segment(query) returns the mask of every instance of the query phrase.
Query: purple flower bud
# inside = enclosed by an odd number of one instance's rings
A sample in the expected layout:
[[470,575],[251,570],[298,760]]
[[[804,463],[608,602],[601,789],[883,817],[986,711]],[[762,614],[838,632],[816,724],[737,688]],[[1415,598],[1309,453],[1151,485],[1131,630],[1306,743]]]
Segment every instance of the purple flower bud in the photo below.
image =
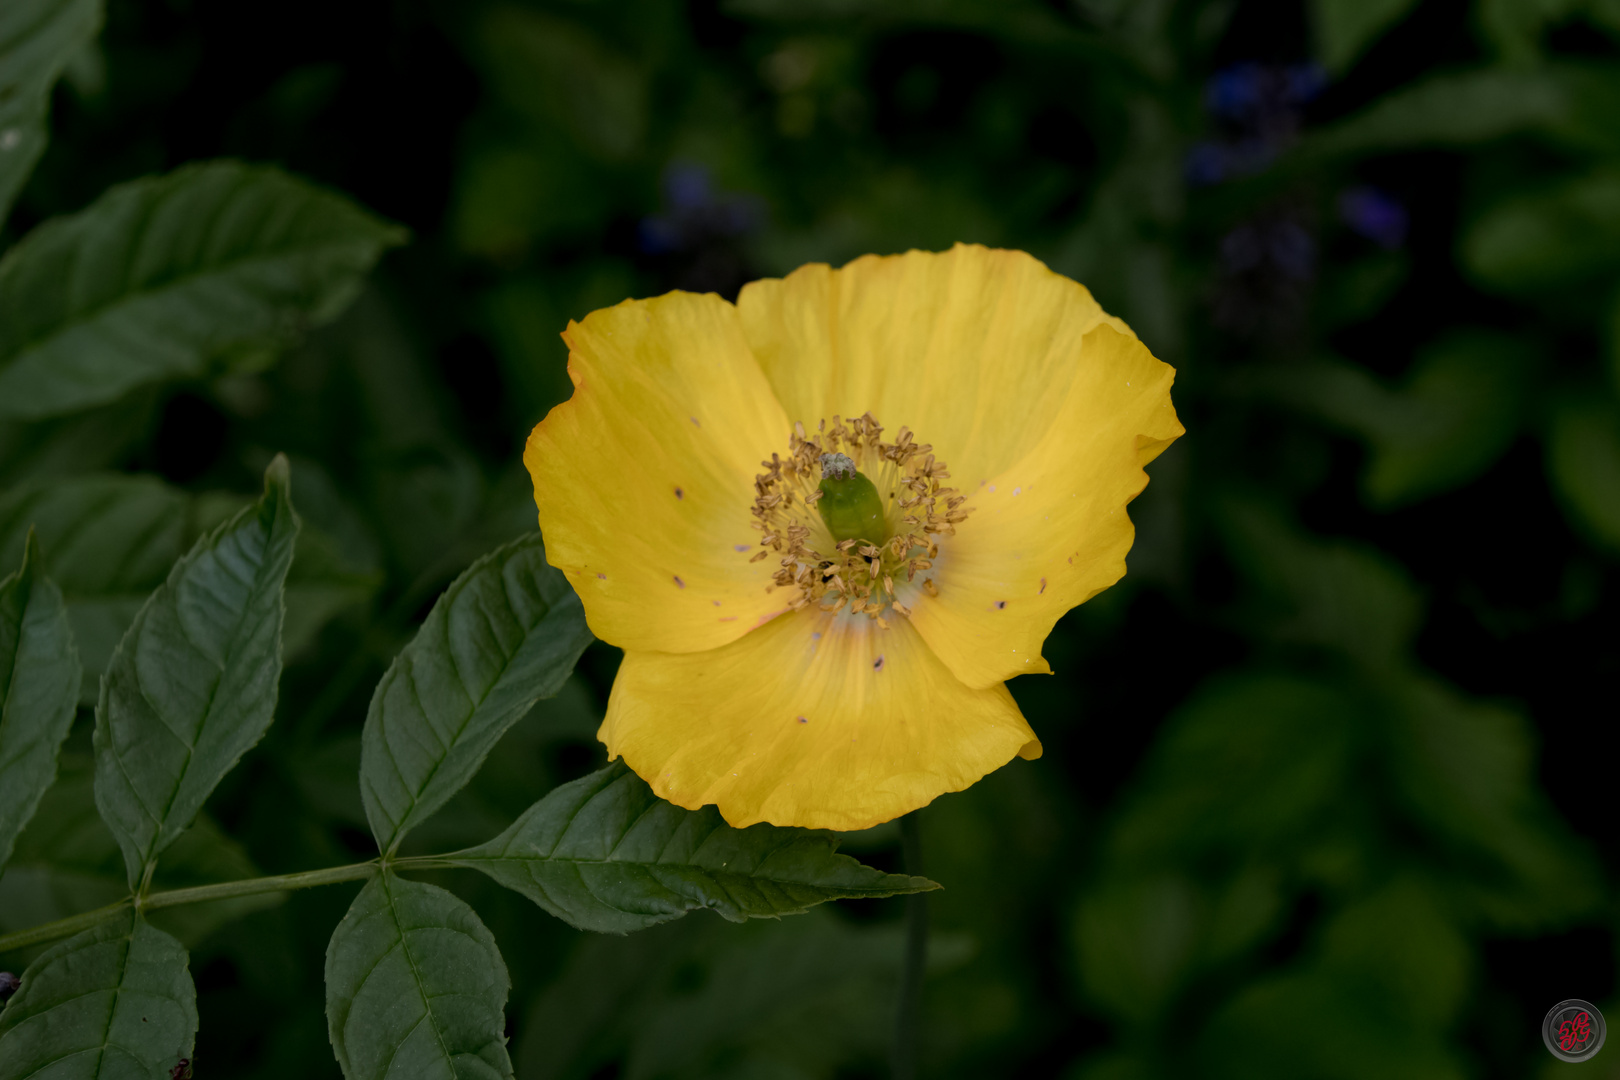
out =
[[0,1002],[7,1001],[20,987],[21,981],[14,973],[7,971],[0,971]]

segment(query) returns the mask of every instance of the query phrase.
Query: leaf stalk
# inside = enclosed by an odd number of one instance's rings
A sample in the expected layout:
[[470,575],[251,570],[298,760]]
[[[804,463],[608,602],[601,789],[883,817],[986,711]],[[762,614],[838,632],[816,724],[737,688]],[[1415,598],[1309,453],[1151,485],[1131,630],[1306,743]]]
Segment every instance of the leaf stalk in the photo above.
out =
[[[0,954],[79,933],[115,917],[132,904],[143,911],[273,892],[280,892],[368,878],[378,871],[381,861],[374,859],[365,862],[296,873],[270,876],[163,891],[143,896],[133,895],[101,908],[5,935],[0,935]],[[413,858],[393,861],[394,867],[427,869],[439,864],[434,858]]]

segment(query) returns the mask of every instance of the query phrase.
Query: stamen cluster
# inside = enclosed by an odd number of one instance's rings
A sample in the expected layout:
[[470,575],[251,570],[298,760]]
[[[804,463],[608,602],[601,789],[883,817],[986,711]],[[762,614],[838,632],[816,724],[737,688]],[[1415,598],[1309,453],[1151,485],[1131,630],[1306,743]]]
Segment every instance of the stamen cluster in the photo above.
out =
[[[883,428],[869,412],[858,418],[822,420],[813,434],[796,422],[786,459],[774,452],[755,481],[754,526],[762,532],[761,550],[749,561],[758,562],[776,554],[781,561],[767,589],[794,588],[799,592],[787,605],[796,611],[814,604],[831,613],[844,608],[867,615],[887,629],[883,614],[888,607],[907,616],[910,610],[896,599],[895,580],[903,571],[906,582],[922,573],[922,588],[932,596],[939,591],[928,573],[939,553],[937,537],[952,536],[971,511],[965,495],[941,482],[951,476],[944,462],[937,460],[930,444],[918,444],[909,428],[901,427],[892,443],[882,440]],[[817,515],[822,454],[845,453],[873,483],[885,503],[887,536],[836,541]]]

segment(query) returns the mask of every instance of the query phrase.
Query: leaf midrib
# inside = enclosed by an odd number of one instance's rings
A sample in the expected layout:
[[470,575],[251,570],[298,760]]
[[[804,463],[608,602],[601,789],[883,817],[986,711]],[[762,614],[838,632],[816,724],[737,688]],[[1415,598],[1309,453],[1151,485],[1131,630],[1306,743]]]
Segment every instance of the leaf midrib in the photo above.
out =
[[[421,1022],[430,1022],[430,1026],[445,1062],[449,1064],[453,1063],[453,1057],[433,1013],[419,966],[410,948],[395,898],[392,883],[385,872],[379,880],[392,918],[399,937],[399,946],[409,966],[419,997],[423,1003],[424,1014]],[[386,1066],[380,1075],[386,1077],[391,1069],[393,1061],[405,1040],[401,1040],[395,1047]]]
[[[143,698],[159,718],[161,726],[186,748],[185,761],[178,771],[174,785],[160,817],[154,819],[155,831],[143,855],[143,874],[155,857],[153,849],[161,845],[163,831],[187,776],[190,767],[214,709],[225,674],[229,669],[249,614],[262,594],[263,572],[271,561],[271,552],[275,539],[275,520],[279,516],[273,503],[244,511],[244,525],[247,513],[259,518],[258,525],[265,533],[262,559],[253,571],[249,597],[233,627],[230,639],[218,668],[219,674],[210,686],[196,743],[187,743],[165,722],[161,722],[161,713],[137,677],[137,685]],[[217,551],[221,541],[238,530],[228,525],[218,536],[210,550]],[[187,643],[195,652],[202,652],[188,636]],[[262,521],[266,509],[271,511],[269,523]],[[176,592],[170,588],[169,596],[173,601]],[[118,759],[122,768],[122,755],[115,755]]]

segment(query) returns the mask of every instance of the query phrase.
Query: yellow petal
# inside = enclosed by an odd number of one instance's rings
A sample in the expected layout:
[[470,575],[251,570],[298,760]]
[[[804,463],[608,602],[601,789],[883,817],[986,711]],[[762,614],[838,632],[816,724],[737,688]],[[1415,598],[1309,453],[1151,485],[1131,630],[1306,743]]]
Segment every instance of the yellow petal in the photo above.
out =
[[747,562],[758,549],[759,534],[750,526],[754,477],[771,451],[786,447],[790,426],[742,336],[735,308],[716,296],[673,293],[593,312],[566,331],[575,393],[534,428],[525,450],[549,562],[563,570],[582,599],[589,625],[599,638],[624,648],[680,652],[710,649],[734,640],[782,609],[788,595],[765,592],[770,572]]
[[804,267],[785,278],[757,281],[744,287],[737,302],[748,340],[790,419],[813,427],[821,418],[873,413],[892,435],[901,425],[912,427],[919,442],[931,443],[959,482],[972,472],[974,482],[1023,458],[1054,424],[1076,374],[1076,357],[1083,335],[1102,322],[1129,334],[1125,324],[1105,314],[1086,289],[1024,253],[959,244],[948,252],[863,257],[835,271],[820,263]]
[[1018,674],[1050,671],[1039,650],[1057,617],[1120,578],[1134,533],[1124,507],[1147,483],[1142,467],[1182,432],[1167,395],[1173,370],[1153,358],[1123,323],[1105,314],[1085,289],[1023,253],[960,245],[947,252],[861,258],[836,271],[820,264],[744,287],[738,303],[748,340],[791,419],[812,424],[823,416],[873,413],[892,433],[902,424],[932,445],[976,510],[953,537],[944,538],[930,578],[940,590],[937,599],[922,590],[922,578],[898,589],[920,632],[958,679],[985,688]]
[[1003,685],[974,690],[957,681],[903,618],[894,618],[886,631],[867,617],[806,611],[779,618],[725,647],[702,653],[628,652],[617,675],[600,735],[612,757],[621,756],[662,798],[690,809],[713,803],[730,824],[741,827],[757,822],[846,830],[869,827],[926,804],[940,794],[965,788],[1016,755],[1039,756],[1038,742]]
[[955,481],[971,494],[972,513],[953,536],[941,540],[939,556],[929,574],[938,596],[925,592],[920,579],[898,589],[899,598],[911,608],[913,624],[954,674],[969,686],[989,686],[1021,673],[1049,672],[1040,647],[1060,616],[1121,578],[1135,532],[1125,507],[1148,483],[1143,467],[1183,432],[1168,397],[1174,370],[1154,358],[1139,341],[1102,325],[1087,334],[1073,361],[1075,374],[1043,439],[1015,463],[978,477],[953,468]]

